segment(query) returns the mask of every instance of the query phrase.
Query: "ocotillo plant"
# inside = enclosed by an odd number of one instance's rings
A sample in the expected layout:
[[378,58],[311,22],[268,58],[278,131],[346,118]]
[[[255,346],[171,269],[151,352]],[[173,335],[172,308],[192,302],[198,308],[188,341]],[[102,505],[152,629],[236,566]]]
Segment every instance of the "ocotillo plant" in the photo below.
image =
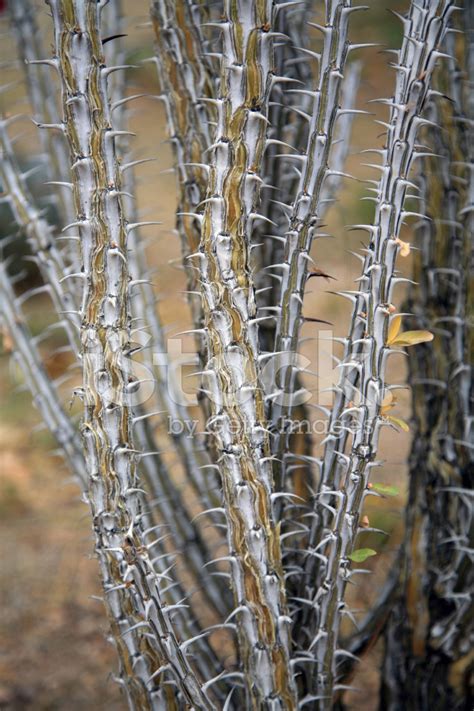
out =
[[[308,283],[331,278],[318,252],[319,240],[327,235],[323,220],[346,177],[353,116],[369,113],[356,107],[363,50],[374,43],[353,40],[353,17],[375,10],[349,1],[224,0],[207,4],[190,0],[151,0],[146,28],[158,98],[164,107],[173,155],[177,195],[175,232],[180,244],[197,357],[197,416],[183,397],[156,297],[143,234],[157,235],[157,221],[144,219],[133,200],[139,166],[154,157],[134,155],[134,135],[129,126],[129,105],[144,96],[131,91],[132,71],[124,46],[129,8],[116,0],[46,0],[47,24],[33,0],[10,0],[8,16],[40,141],[42,173],[51,205],[46,210],[32,190],[12,133],[18,117],[8,99],[17,86],[5,85],[0,123],[2,200],[9,210],[9,235],[3,240],[0,285],[4,334],[40,414],[89,506],[106,613],[119,660],[116,678],[131,709],[330,709],[344,704],[358,658],[380,638],[386,639],[380,708],[464,708],[474,667],[472,652],[472,353],[473,135],[474,12],[468,0],[411,0],[397,17],[402,27],[400,46],[388,49],[394,84],[379,101],[387,115],[372,124],[378,179],[365,181],[375,208],[369,223],[350,226],[368,236],[359,253],[360,270],[355,289],[335,292],[353,304],[337,365],[331,407],[317,403],[326,418],[325,438],[317,444],[303,427],[316,418],[306,385],[301,333],[304,323],[329,323],[322,303],[317,317],[307,312]],[[400,383],[390,382],[391,356],[408,348],[414,431],[404,544],[376,602],[350,634],[344,621],[356,620],[348,590],[377,551],[364,546],[361,534],[382,532],[371,526],[364,509],[366,497],[390,494],[394,487],[371,480],[374,469],[383,466],[379,444],[388,430],[409,432],[409,425],[392,411]],[[68,371],[58,380],[48,375],[43,350],[51,335],[70,359]],[[48,295],[51,319],[46,331],[34,334],[28,316],[31,296]],[[18,243],[38,271],[33,288],[18,268]],[[409,217],[420,221],[410,241],[405,238]],[[399,285],[410,283],[405,307]],[[376,140],[382,123],[383,147]],[[406,267],[413,260],[413,280]]]
[[465,34],[450,34],[445,43],[450,58],[436,72],[432,88],[452,100],[433,101],[427,113],[426,137],[436,156],[424,156],[418,178],[421,213],[414,270],[415,285],[411,287],[406,307],[417,327],[427,328],[438,335],[431,348],[412,349],[410,356],[410,383],[413,396],[414,438],[410,462],[410,504],[406,513],[405,553],[400,573],[400,593],[387,630],[386,666],[383,697],[387,708],[396,708],[401,699],[411,698],[410,708],[463,708],[469,693],[466,676],[455,673],[461,666],[472,667],[472,627],[466,619],[471,613],[469,592],[473,587],[472,568],[468,561],[472,531],[472,510],[469,499],[473,472],[472,449],[466,446],[472,439],[472,378],[472,333],[469,328],[469,317],[473,312],[472,264],[473,204],[473,95],[472,76],[465,69],[474,67],[474,8],[470,4],[456,24]]

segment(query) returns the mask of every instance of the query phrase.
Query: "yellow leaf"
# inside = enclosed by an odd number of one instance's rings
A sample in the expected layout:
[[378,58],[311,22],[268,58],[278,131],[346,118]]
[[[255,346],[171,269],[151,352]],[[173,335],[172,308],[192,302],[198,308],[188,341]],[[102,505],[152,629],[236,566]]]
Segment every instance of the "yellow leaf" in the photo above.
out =
[[381,414],[384,415],[396,405],[396,400],[393,395],[391,391],[387,391],[383,398],[381,405]]
[[409,427],[407,423],[403,420],[399,418],[390,415],[386,416],[387,421],[391,422],[393,424],[398,427],[405,432],[409,432]]
[[400,248],[399,251],[400,256],[405,257],[409,255],[411,250],[411,246],[410,243],[402,241],[402,240],[398,238],[394,241],[396,241]]
[[402,316],[398,315],[391,319],[388,331],[387,341],[387,345],[391,345],[398,334],[400,330],[402,321]]
[[432,341],[434,337],[432,333],[428,331],[422,330],[416,330],[414,331],[407,331],[403,332],[398,335],[391,341],[390,340],[390,345],[397,346],[406,347],[419,344],[424,342],[428,342]]

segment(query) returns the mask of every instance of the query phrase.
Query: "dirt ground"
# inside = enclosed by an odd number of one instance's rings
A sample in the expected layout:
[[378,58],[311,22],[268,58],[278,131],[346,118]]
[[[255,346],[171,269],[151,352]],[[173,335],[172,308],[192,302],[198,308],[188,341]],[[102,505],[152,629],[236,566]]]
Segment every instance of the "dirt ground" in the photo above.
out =
[[0,583],[1,608],[0,709],[98,709],[110,711],[123,708],[118,688],[110,676],[115,666],[115,652],[106,639],[107,628],[102,603],[92,597],[101,595],[96,562],[91,556],[92,545],[87,507],[80,500],[75,485],[66,483],[66,475],[57,459],[40,450],[37,444],[33,445],[29,427],[34,423],[26,408],[21,422],[3,423],[0,429],[1,462],[0,505],[1,526],[0,549],[2,572]]
[[[45,431],[33,431],[39,420],[27,392],[17,391],[18,377],[10,371],[8,352],[0,357],[0,547],[1,567],[0,592],[0,708],[15,710],[30,709],[37,711],[116,711],[125,707],[113,675],[116,665],[114,649],[107,641],[107,625],[100,597],[98,569],[92,554],[92,542],[88,510],[60,460],[52,454],[53,444]],[[146,220],[161,219],[164,225],[149,232],[148,262],[158,268],[155,275],[161,314],[171,333],[181,332],[188,322],[188,312],[183,294],[184,280],[174,261],[179,259],[179,241],[173,233],[174,177],[162,172],[173,164],[166,138],[164,116],[159,103],[146,98],[135,102],[132,121],[137,155],[157,157],[157,161],[141,167],[138,173],[138,206],[147,210]],[[375,573],[352,591],[352,607],[367,611],[383,579],[392,564],[401,538],[403,502],[406,488],[406,459],[410,443],[409,435],[391,432],[383,437],[381,457],[387,461],[376,480],[398,486],[401,495],[383,500],[371,500],[366,510],[372,525],[386,530],[390,536],[364,542],[377,548],[379,555],[367,564]],[[346,231],[345,224],[361,222],[367,215],[367,203],[359,202],[365,187],[349,180],[341,191],[341,200],[328,214],[328,228],[336,239],[318,241],[313,252],[320,266],[338,279],[336,289],[352,288],[358,264],[347,252],[360,246],[360,237]],[[310,315],[333,321],[336,334],[344,335],[349,313],[347,304],[329,293],[331,286],[314,279],[304,307]],[[381,658],[380,645],[361,662],[353,683],[364,691],[347,696],[348,709],[370,711],[377,709],[378,669]],[[400,37],[385,8],[403,8],[405,3],[372,1],[372,23],[368,37],[362,20],[355,18],[354,31],[355,41],[382,41],[392,46]],[[366,108],[366,100],[387,94],[386,85],[393,79],[377,49],[364,51],[365,65],[358,108]],[[358,176],[378,177],[359,164],[365,161],[356,152],[379,144],[380,128],[366,118],[354,121],[353,148],[347,167]],[[142,59],[144,45],[151,51],[151,30],[139,26],[146,20],[147,2],[134,2],[127,41],[132,58]],[[157,86],[150,68],[136,71],[130,93],[138,93],[136,89],[157,93]],[[406,373],[403,358],[396,356],[390,370],[390,382],[403,382]],[[25,121],[22,148],[26,158],[35,145],[35,129]],[[409,418],[409,394],[402,391],[396,415]],[[43,316],[41,301],[36,301],[29,313],[40,329]],[[9,37],[2,45],[2,61],[12,55],[14,45]],[[302,352],[313,359],[314,344],[307,343]],[[315,324],[305,326],[303,336],[315,335]]]

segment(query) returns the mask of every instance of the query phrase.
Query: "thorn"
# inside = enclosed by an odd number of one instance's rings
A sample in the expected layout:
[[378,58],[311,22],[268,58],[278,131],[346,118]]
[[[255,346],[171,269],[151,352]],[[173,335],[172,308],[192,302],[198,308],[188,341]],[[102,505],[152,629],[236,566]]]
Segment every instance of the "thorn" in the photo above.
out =
[[120,170],[122,173],[131,168],[137,165],[143,164],[144,163],[153,162],[157,160],[157,158],[144,158],[146,159],[135,160],[124,164],[120,166]]
[[337,280],[337,279],[317,268],[314,268],[313,271],[309,272],[307,275],[307,280],[308,280],[313,277],[321,277],[325,279],[326,281],[333,280]]
[[126,37],[129,36],[125,33],[120,33],[122,34],[117,34],[109,36],[103,39],[102,40],[102,44],[103,46],[107,43],[115,39]]
[[301,316],[301,317],[304,322],[321,323],[332,326],[335,325],[331,322],[324,320],[311,317],[307,317]]
[[127,234],[135,229],[145,226],[152,225],[161,225],[164,223],[161,221],[142,221],[144,222],[131,223],[127,224],[126,228]]
[[110,67],[105,67],[101,70],[103,74],[107,77],[111,74],[117,71],[132,69],[136,69],[140,68],[136,65],[118,65]]

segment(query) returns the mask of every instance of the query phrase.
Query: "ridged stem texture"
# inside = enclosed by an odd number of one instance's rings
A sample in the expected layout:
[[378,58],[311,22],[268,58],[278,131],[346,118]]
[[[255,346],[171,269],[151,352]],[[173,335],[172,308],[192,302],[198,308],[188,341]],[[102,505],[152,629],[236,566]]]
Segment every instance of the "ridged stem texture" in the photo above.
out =
[[305,151],[299,159],[301,175],[297,189],[297,195],[288,218],[289,225],[285,235],[285,244],[281,272],[280,295],[275,341],[275,352],[289,354],[289,363],[285,363],[275,375],[275,398],[271,413],[272,426],[276,433],[273,449],[281,465],[277,465],[276,487],[283,488],[285,479],[285,456],[288,452],[290,428],[286,420],[291,414],[294,387],[298,364],[293,361],[298,349],[299,334],[302,322],[303,299],[311,261],[310,252],[313,241],[318,235],[326,179],[330,176],[328,161],[340,107],[341,89],[348,50],[347,33],[350,14],[353,10],[350,0],[327,0],[325,10],[325,24],[319,28],[323,35],[323,46],[319,62],[319,80],[313,95],[313,105],[310,112],[308,140]]
[[[162,603],[159,578],[151,564],[143,533],[141,497],[127,396],[128,374],[126,359],[130,346],[129,281],[127,257],[127,227],[122,206],[120,178],[114,147],[115,137],[107,97],[107,69],[103,63],[100,30],[100,4],[92,1],[49,0],[54,26],[56,60],[61,79],[65,131],[69,142],[72,163],[71,168],[84,274],[81,335],[83,370],[84,417],[81,427],[89,479],[89,497],[98,556],[113,637],[119,653],[123,685],[132,708],[161,709],[172,703],[176,691],[183,702],[197,708],[213,708],[176,637],[171,619]],[[173,683],[163,685],[164,677]]]
[[7,122],[0,120],[0,177],[3,190],[2,202],[7,201],[18,226],[25,234],[32,252],[32,258],[37,264],[58,316],[64,327],[68,342],[75,357],[79,355],[80,347],[79,331],[80,321],[74,295],[68,288],[68,272],[62,254],[57,245],[53,229],[44,216],[35,205],[24,178],[14,156],[7,130]]
[[413,441],[410,459],[410,482],[406,515],[405,557],[399,578],[397,601],[386,631],[386,648],[382,689],[382,705],[391,711],[403,704],[408,709],[429,708],[435,710],[464,708],[473,668],[472,646],[474,635],[472,616],[474,525],[472,508],[473,468],[472,436],[473,432],[473,353],[472,328],[469,324],[474,288],[473,250],[474,246],[474,146],[473,75],[464,75],[461,67],[474,68],[474,10],[469,2],[464,8],[463,23],[456,22],[456,28],[464,28],[464,34],[449,33],[444,50],[451,56],[437,73],[435,87],[441,94],[433,99],[426,117],[432,122],[426,129],[425,138],[435,155],[424,157],[418,183],[420,187],[420,211],[424,217],[418,226],[413,278],[416,283],[411,287],[405,308],[416,328],[427,328],[437,335],[433,343],[409,351],[409,381],[412,391],[413,413]]
[[[390,350],[387,343],[393,291],[398,280],[394,274],[400,230],[407,213],[404,208],[410,170],[417,152],[417,139],[429,90],[431,77],[453,7],[453,2],[427,2],[421,4],[412,5],[408,17],[404,21],[404,41],[398,57],[395,97],[387,102],[390,106],[386,146],[381,152],[381,177],[376,186],[377,203],[373,225],[367,227],[371,237],[352,320],[335,406],[331,415],[329,432],[324,453],[319,491],[315,499],[307,562],[305,569],[310,607],[310,620],[304,624],[303,632],[309,637],[309,650],[315,654],[314,694],[321,709],[330,709],[337,677],[336,667],[339,627],[344,608],[344,594],[347,582],[354,573],[350,560],[359,531],[359,519],[367,488],[370,470],[375,464],[380,429],[386,423],[380,409],[386,390],[386,363]],[[346,398],[346,368],[357,374],[360,397],[355,403]],[[347,455],[340,447],[341,423],[353,433]]]
[[[178,192],[177,229],[181,242],[183,262],[187,280],[188,300],[195,329],[199,356],[202,365],[205,358],[202,338],[203,314],[199,288],[199,276],[191,257],[199,248],[202,203],[206,195],[208,172],[206,152],[212,142],[212,127],[210,123],[214,93],[209,66],[204,57],[203,46],[195,3],[184,0],[153,0],[151,4],[151,16],[155,36],[156,54],[155,58],[167,119],[168,129],[174,153]],[[205,418],[210,415],[204,392],[198,390],[198,396]]]
[[67,145],[59,124],[59,106],[57,92],[51,90],[51,73],[42,39],[42,35],[36,21],[36,8],[31,0],[10,0],[8,4],[18,49],[18,56],[23,65],[34,120],[40,125],[56,126],[60,130],[41,131],[39,135],[43,152],[42,160],[45,172],[49,180],[58,182],[59,209],[62,219],[68,222],[73,219],[74,209],[71,191],[69,184],[68,155]]
[[[274,47],[274,71],[279,80],[274,80],[270,96],[268,136],[263,165],[264,184],[262,189],[260,210],[271,222],[257,222],[254,227],[252,238],[255,246],[254,257],[256,267],[255,280],[258,308],[262,313],[275,305],[279,295],[275,283],[279,276],[270,274],[266,267],[277,262],[283,240],[279,235],[286,229],[286,218],[280,203],[291,203],[297,178],[294,161],[286,160],[282,152],[282,141],[297,150],[303,150],[306,140],[307,121],[298,109],[306,109],[309,99],[305,94],[290,94],[285,89],[311,82],[312,68],[306,57],[297,51],[307,43],[307,25],[308,13],[299,3],[293,8],[287,8],[282,11],[277,8],[277,22],[275,30],[280,33]],[[275,321],[271,318],[261,322],[259,331],[262,349],[269,351],[273,348]],[[273,223],[273,229],[268,226]]]
[[208,426],[214,433],[228,527],[231,573],[240,633],[240,643],[250,708],[296,708],[296,699],[289,659],[289,633],[278,529],[272,514],[272,467],[259,364],[258,329],[255,317],[255,294],[249,263],[249,250],[252,225],[257,216],[261,167],[267,130],[268,97],[272,80],[272,29],[274,25],[274,4],[268,0],[249,2],[227,0],[222,21],[218,25],[223,37],[220,92],[217,101],[218,122],[215,141],[210,152],[211,168],[201,232],[201,242],[196,260],[199,265],[208,354],[207,379],[213,417]]
[[[151,2],[151,14],[156,46],[156,62],[163,91],[162,98],[165,106],[169,133],[174,153],[178,194],[177,229],[181,239],[183,262],[186,271],[190,305],[194,326],[200,331],[203,325],[203,315],[199,290],[198,271],[189,257],[198,250],[201,218],[197,212],[206,194],[208,168],[205,153],[211,141],[208,110],[204,101],[211,98],[212,91],[209,75],[209,68],[203,58],[202,40],[193,3],[182,0],[176,3],[168,0]],[[157,391],[177,433],[173,438],[188,479],[199,501],[208,509],[219,507],[220,499],[215,493],[216,483],[215,471],[198,435],[191,439],[182,424],[188,421],[189,414],[174,386],[170,364],[166,362],[166,346],[163,329],[157,321],[155,304],[149,300],[150,290],[145,297],[147,322],[154,346],[159,354],[159,363],[154,367],[157,378]],[[204,594],[210,599],[215,610],[224,615],[230,602],[228,592],[222,590],[218,580],[212,577],[204,559],[199,560],[197,553],[194,569],[201,581]],[[203,392],[199,391],[198,396],[206,418],[210,415]],[[201,550],[206,549],[201,535],[196,528],[194,538],[200,545]],[[201,364],[205,363],[201,333],[198,337]]]
[[[128,123],[128,97],[124,96],[126,78],[124,52],[119,35],[126,29],[119,2],[112,7],[109,2],[102,10],[101,19],[102,37],[117,37],[106,43],[108,68],[118,67],[109,77],[107,89],[114,123],[124,134],[119,137],[120,147],[116,148],[119,159],[128,221],[128,263],[131,280],[130,289],[131,313],[139,335],[149,337],[142,352],[143,357],[144,379],[149,382],[154,377],[153,392],[145,405],[134,405],[133,427],[137,446],[145,456],[141,457],[140,468],[147,486],[150,529],[148,536],[153,548],[153,564],[158,573],[165,573],[173,565],[176,579],[163,596],[167,602],[178,605],[180,623],[185,626],[187,639],[203,631],[198,626],[190,587],[187,595],[179,576],[184,567],[187,575],[191,574],[200,594],[214,611],[225,618],[230,610],[230,596],[222,593],[210,568],[205,565],[209,559],[211,550],[198,523],[194,521],[166,454],[158,450],[158,443],[151,424],[159,412],[163,425],[168,425],[171,417],[175,429],[189,418],[185,407],[181,402],[166,349],[164,334],[153,286],[149,276],[141,229],[149,225],[139,222],[135,201],[126,198],[135,194],[134,166],[128,145],[130,138]],[[174,444],[188,479],[201,484],[203,501],[209,505],[206,489],[199,475],[203,455],[202,446],[196,437],[192,439],[186,435],[184,425],[180,434],[159,437],[159,446]],[[206,634],[196,640],[196,665],[206,678],[211,678],[216,674],[215,663]]]

